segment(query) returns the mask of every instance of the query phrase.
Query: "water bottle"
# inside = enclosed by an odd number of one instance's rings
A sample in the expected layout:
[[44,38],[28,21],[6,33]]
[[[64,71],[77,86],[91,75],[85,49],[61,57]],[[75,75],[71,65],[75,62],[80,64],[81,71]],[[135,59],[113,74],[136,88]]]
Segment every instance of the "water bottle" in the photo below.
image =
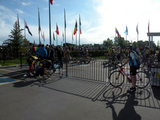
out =
[[128,78],[129,77],[129,73],[127,73]]

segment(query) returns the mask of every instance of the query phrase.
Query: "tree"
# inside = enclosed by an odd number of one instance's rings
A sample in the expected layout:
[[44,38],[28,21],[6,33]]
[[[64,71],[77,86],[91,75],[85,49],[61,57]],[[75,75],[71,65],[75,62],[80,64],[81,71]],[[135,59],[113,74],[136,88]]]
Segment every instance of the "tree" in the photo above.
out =
[[21,48],[21,46],[23,42],[23,38],[24,38],[21,34],[21,33],[23,30],[22,28],[21,30],[17,22],[17,21],[16,21],[13,26],[13,30],[11,30],[11,35],[9,35],[9,39],[4,42],[8,42],[8,45],[10,45],[11,50],[10,48],[12,54],[15,56],[15,54],[17,58],[19,54],[19,52],[24,48]]
[[107,38],[108,39],[103,41],[103,45],[107,47],[112,46],[113,46],[113,41],[111,39]]
[[120,46],[121,48],[125,48],[126,46],[126,42],[123,37],[115,37],[114,45],[116,46]]

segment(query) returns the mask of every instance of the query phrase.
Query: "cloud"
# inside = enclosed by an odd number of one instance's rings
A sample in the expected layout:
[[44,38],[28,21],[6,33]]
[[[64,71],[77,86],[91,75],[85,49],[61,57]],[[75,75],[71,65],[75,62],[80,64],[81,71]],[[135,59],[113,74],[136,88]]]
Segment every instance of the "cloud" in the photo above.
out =
[[24,12],[23,11],[19,9],[14,9],[20,14],[24,14]]
[[[160,23],[157,21],[160,21],[160,18],[157,18],[157,14],[158,15],[160,11],[159,6],[160,6],[160,2],[158,1],[144,0],[140,0],[142,1],[136,0],[132,1],[124,0],[118,1],[120,0],[114,0],[110,1],[104,0],[98,1],[100,0],[93,0],[93,6],[95,10],[99,15],[98,22],[100,25],[100,27],[101,31],[97,31],[98,33],[96,34],[103,34],[105,38],[107,38],[114,35],[115,33],[115,28],[116,26],[118,30],[120,34],[120,35],[126,39],[126,35],[124,33],[126,25],[128,26],[128,34],[127,39],[135,41],[137,40],[136,26],[138,22],[139,26],[139,37],[138,35],[139,40],[148,40],[147,33],[148,22],[150,19],[150,26],[151,32],[154,31],[152,32],[160,31]],[[155,40],[160,39],[155,37]]]
[[31,2],[21,2],[22,5],[25,6],[31,5]]

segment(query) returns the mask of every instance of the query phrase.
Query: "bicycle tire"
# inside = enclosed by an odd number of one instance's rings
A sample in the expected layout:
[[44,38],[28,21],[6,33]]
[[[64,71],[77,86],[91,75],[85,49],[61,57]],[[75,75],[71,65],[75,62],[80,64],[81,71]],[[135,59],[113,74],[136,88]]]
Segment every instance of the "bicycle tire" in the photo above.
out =
[[150,78],[149,75],[142,71],[138,71],[140,72],[137,72],[136,77],[136,86],[141,89],[146,87],[146,85],[147,87],[150,82]]
[[[115,87],[117,87],[121,86],[124,82],[124,74],[123,74],[119,71],[114,71],[110,74],[109,78],[110,84]],[[119,75],[118,80],[116,77]]]

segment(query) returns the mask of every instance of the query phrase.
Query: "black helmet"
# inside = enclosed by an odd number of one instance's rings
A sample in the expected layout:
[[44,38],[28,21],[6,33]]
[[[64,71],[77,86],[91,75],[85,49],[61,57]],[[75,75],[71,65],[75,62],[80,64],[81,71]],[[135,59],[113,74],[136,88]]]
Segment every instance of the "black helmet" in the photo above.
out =
[[130,45],[125,48],[127,49],[131,49],[132,51],[132,45]]

